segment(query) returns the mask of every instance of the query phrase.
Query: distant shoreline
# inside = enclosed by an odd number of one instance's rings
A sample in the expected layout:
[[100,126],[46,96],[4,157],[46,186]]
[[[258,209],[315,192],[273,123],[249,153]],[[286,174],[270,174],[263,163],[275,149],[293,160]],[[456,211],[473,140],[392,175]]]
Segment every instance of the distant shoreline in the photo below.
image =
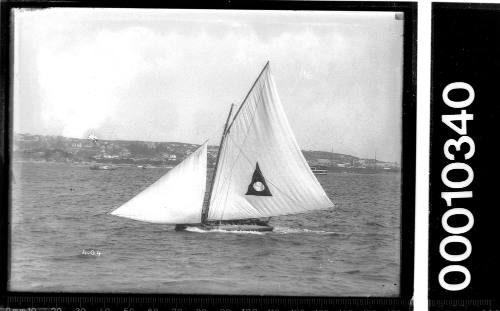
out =
[[[21,134],[15,133],[13,142],[12,155],[14,160],[41,162],[61,162],[82,163],[124,166],[174,167],[181,162],[190,154],[197,149],[200,145],[187,143],[171,142],[158,142],[111,140],[101,140],[94,136],[90,139],[71,138],[59,136]],[[400,171],[400,164],[393,162],[386,162],[375,159],[364,159],[349,155],[324,151],[301,150],[310,167],[320,170],[347,172],[389,172]],[[207,166],[214,168],[218,151],[218,146],[208,145]]]
[[[15,164],[29,163],[46,164],[65,164],[90,168],[90,167],[95,165],[106,166],[111,166],[117,169],[171,169],[176,166],[164,165],[150,165],[122,164],[113,164],[98,162],[81,162],[59,161],[30,160],[13,160],[12,163]],[[344,168],[333,167],[326,169],[327,173],[338,173],[361,174],[379,174],[386,173],[397,174],[401,173],[401,169],[359,168]],[[208,168],[208,170],[213,170],[213,166]]]

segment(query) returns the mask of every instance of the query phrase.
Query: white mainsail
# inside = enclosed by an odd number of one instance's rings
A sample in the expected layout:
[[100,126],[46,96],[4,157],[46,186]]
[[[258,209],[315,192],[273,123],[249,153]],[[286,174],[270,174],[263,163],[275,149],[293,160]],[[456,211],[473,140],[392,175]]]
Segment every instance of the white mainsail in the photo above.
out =
[[201,213],[204,197],[206,185],[207,159],[207,144],[205,143],[191,154],[183,161],[151,185],[127,202],[112,212],[110,214],[137,220],[155,223],[176,224],[201,223]]
[[329,208],[333,205],[309,167],[296,141],[281,104],[268,64],[267,64],[244,101],[229,127],[223,144],[220,151],[220,159],[210,199],[208,220],[225,220],[266,217],[296,213]]

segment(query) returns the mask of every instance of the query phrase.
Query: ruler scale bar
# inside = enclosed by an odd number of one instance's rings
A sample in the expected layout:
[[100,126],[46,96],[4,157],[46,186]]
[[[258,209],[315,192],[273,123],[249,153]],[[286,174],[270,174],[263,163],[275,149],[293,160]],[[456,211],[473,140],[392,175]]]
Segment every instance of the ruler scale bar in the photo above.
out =
[[[129,311],[137,311],[141,310],[152,311],[166,310],[171,311],[267,311],[306,311],[367,310],[411,310],[411,303],[408,299],[390,298],[354,298],[284,297],[248,297],[244,296],[238,297],[228,297],[166,296],[157,295],[153,296],[124,295],[105,297],[107,296],[75,296],[63,295],[61,296],[10,296],[5,299],[5,305],[0,304],[0,311],[4,311],[5,308],[15,309],[19,311],[30,308],[35,308],[27,311],[39,311],[43,309],[54,311],[72,310],[77,311],[89,311],[93,310],[104,311],[114,311],[118,310]],[[488,301],[478,301],[484,306],[488,306]]]

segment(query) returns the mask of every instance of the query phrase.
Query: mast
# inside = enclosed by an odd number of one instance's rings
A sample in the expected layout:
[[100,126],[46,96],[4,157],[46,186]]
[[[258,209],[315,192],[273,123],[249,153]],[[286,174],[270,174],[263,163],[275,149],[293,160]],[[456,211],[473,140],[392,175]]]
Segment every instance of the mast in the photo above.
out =
[[202,210],[201,219],[201,223],[207,222],[209,207],[215,180],[218,164],[219,164],[220,156],[222,148],[227,132],[228,128],[228,124],[231,116],[234,105],[235,104],[231,104],[231,107],[226,121],[221,139],[217,156],[216,161],[216,163],[212,177],[209,193],[208,202],[203,206]]

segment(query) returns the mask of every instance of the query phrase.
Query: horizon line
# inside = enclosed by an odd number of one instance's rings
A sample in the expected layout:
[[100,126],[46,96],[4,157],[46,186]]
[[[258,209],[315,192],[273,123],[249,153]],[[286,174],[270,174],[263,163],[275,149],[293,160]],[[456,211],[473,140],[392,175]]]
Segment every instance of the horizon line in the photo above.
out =
[[[113,139],[97,138],[97,140],[106,141],[120,141],[137,142],[160,143],[173,143],[186,144],[200,146],[205,142],[209,141],[211,139],[207,139],[200,143],[192,143],[177,141],[151,141],[145,140],[123,139]],[[359,159],[370,160],[374,160],[377,158],[365,158],[358,156],[345,153],[334,152],[325,150],[318,150],[306,149],[300,148],[301,151],[316,152],[323,152],[335,154],[344,155],[352,157]],[[88,138],[82,138],[67,136],[60,135],[40,134],[25,133],[13,132],[13,134],[23,135],[42,136],[47,136],[68,138],[71,139],[88,140]],[[399,164],[399,161],[390,161],[382,160],[378,159],[377,161],[381,162],[390,163],[394,163]],[[207,144],[207,146],[214,146],[219,147],[219,145],[213,145]]]

